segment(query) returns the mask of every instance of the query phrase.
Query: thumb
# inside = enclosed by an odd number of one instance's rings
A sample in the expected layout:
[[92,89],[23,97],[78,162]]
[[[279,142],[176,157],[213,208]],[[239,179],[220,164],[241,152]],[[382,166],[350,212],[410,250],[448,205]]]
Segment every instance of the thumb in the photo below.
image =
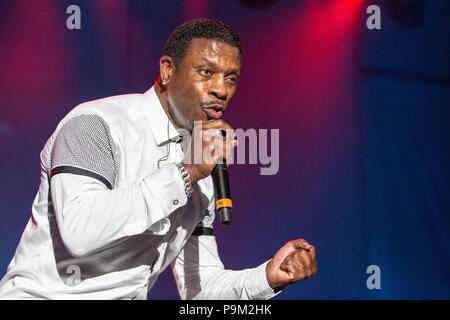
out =
[[305,240],[303,239],[292,240],[292,245],[293,245],[295,249],[303,249],[307,251],[309,251],[314,247]]

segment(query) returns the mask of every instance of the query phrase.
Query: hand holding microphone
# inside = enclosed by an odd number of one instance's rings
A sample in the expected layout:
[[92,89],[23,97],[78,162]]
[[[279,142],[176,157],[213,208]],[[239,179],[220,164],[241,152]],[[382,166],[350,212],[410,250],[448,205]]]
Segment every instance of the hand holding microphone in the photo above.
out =
[[184,158],[183,164],[190,176],[192,183],[204,178],[211,174],[213,178],[216,201],[216,206],[222,223],[227,224],[231,223],[232,204],[228,178],[227,159],[232,159],[233,154],[233,150],[238,144],[233,129],[227,123],[221,120],[210,120],[194,126],[193,132],[189,146]]

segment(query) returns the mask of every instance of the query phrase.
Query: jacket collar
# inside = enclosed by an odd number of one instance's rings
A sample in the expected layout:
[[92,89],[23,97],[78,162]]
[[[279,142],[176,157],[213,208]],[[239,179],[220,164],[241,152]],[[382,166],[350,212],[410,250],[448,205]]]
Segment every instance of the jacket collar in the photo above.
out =
[[149,116],[151,129],[157,145],[160,146],[165,144],[169,142],[177,142],[180,136],[181,136],[177,130],[169,119],[155,91],[154,85],[148,91],[144,93],[144,103],[143,108],[148,116]]

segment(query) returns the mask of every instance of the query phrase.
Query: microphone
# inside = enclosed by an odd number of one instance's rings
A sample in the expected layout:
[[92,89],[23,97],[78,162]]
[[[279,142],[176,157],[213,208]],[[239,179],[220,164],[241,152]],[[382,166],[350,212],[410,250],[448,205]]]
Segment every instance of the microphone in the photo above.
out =
[[[232,202],[228,174],[228,169],[225,162],[223,158],[219,158],[211,174],[213,180],[215,197],[216,201],[215,206],[218,212],[220,217],[220,221],[222,224],[229,225],[232,221]],[[227,133],[225,129],[218,129],[217,132],[222,138],[226,137]]]
[[223,159],[219,159],[211,174],[213,180],[216,203],[215,205],[220,217],[220,221],[222,224],[229,225],[232,221],[232,202],[229,183],[228,174],[228,170],[227,165],[223,163]]

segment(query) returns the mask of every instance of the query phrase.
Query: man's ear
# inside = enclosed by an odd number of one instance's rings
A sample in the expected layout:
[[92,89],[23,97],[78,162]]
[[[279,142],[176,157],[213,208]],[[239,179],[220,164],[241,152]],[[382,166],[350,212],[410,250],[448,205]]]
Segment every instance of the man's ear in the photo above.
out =
[[174,60],[169,56],[165,55],[160,58],[160,75],[161,81],[165,81],[166,85],[168,84],[173,77],[173,76],[175,72],[175,65]]

